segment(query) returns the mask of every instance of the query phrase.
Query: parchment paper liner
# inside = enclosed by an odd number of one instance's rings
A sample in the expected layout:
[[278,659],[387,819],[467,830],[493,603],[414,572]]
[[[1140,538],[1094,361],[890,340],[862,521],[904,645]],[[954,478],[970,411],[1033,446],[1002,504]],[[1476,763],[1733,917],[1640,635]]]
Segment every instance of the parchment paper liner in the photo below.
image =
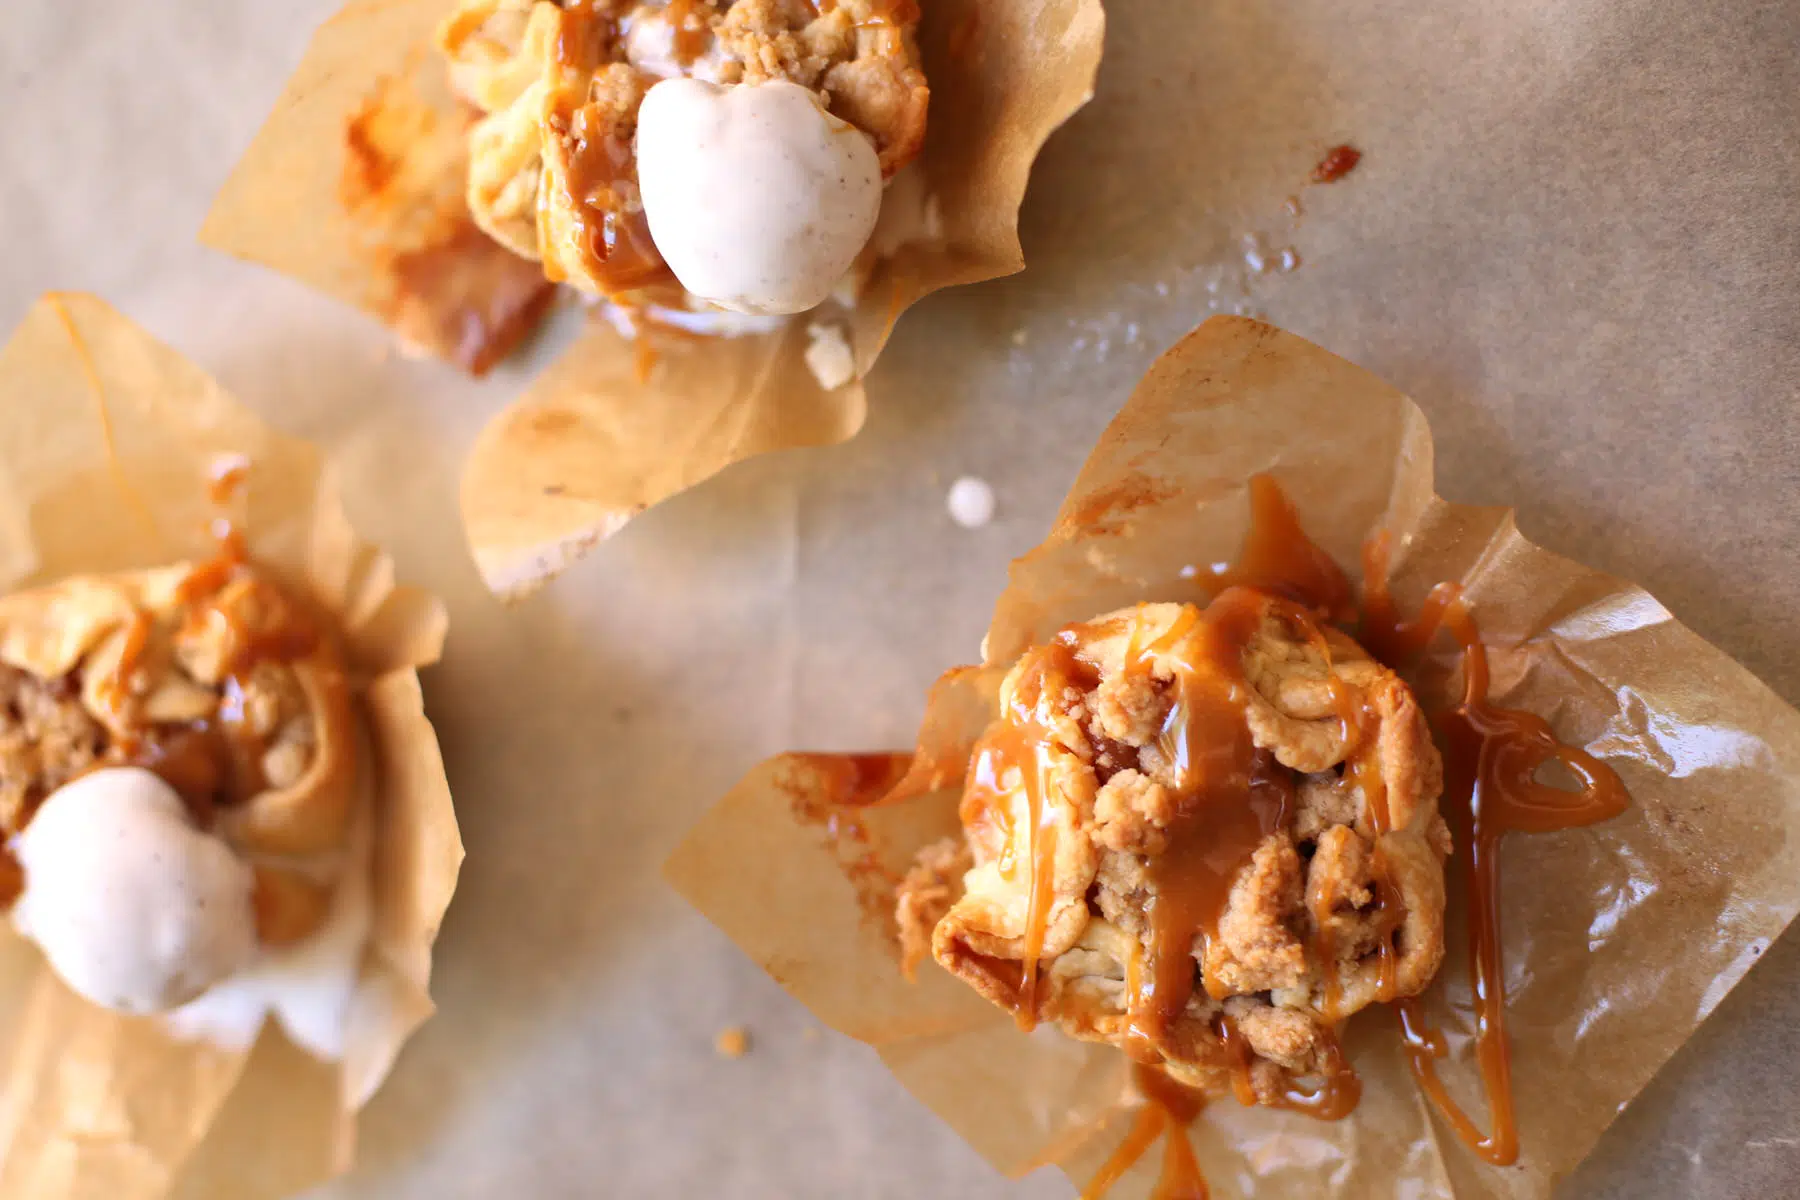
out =
[[[1800,716],[1743,669],[1685,628],[1643,590],[1540,549],[1518,533],[1509,510],[1448,504],[1433,493],[1431,436],[1415,404],[1368,373],[1298,338],[1249,319],[1214,317],[1156,362],[1088,460],[1044,544],[1015,563],[984,647],[988,667],[952,671],[932,690],[913,780],[949,787],[865,816],[869,844],[834,842],[817,818],[859,783],[881,787],[879,760],[787,754],[756,767],[683,842],[665,869],[674,884],[822,1020],[875,1046],[902,1082],[1000,1170],[1016,1174],[1053,1160],[1083,1183],[1120,1141],[1134,1103],[1122,1054],[1043,1030],[1029,1037],[931,963],[914,986],[901,979],[869,852],[891,873],[921,844],[955,828],[955,801],[968,745],[993,710],[986,698],[1009,661],[1063,624],[1137,600],[1202,598],[1180,569],[1231,559],[1247,525],[1246,478],[1270,470],[1293,497],[1308,532],[1353,574],[1362,540],[1377,528],[1395,536],[1395,597],[1412,606],[1440,579],[1462,581],[1490,647],[1496,701],[1545,714],[1563,738],[1610,762],[1632,790],[1634,808],[1596,828],[1506,841],[1503,901],[1513,1063],[1524,1155],[1512,1169],[1482,1165],[1436,1119],[1408,1079],[1392,1014],[1372,1010],[1350,1023],[1346,1045],[1367,1086],[1360,1110],[1340,1124],[1216,1102],[1195,1126],[1195,1141],[1217,1197],[1545,1197],[1800,909],[1794,832],[1800,829]],[[1452,899],[1452,953],[1433,991],[1433,1005],[1457,1056],[1445,1069],[1454,1092],[1486,1123],[1468,1054],[1469,1009],[1460,899]],[[1110,1194],[1117,1200],[1149,1196],[1161,1155],[1154,1152]],[[1449,660],[1442,656],[1424,669],[1420,685],[1432,703],[1445,697]]]
[[[867,411],[863,380],[901,312],[932,290],[1014,273],[1023,267],[1016,222],[1031,164],[1048,134],[1091,97],[1104,34],[1101,0],[928,0],[919,41],[933,94],[929,137],[915,170],[922,172],[941,217],[941,239],[906,245],[877,270],[853,311],[826,306],[820,319],[846,325],[858,367],[856,381],[826,393],[803,363],[808,317],[797,318],[777,333],[732,339],[653,338],[656,363],[641,380],[637,348],[598,321],[480,436],[465,471],[461,502],[466,531],[481,573],[493,591],[516,596],[532,591],[639,512],[737,461],[772,450],[839,443],[857,433]],[[345,7],[320,30],[275,110],[217,199],[200,236],[209,245],[275,268],[393,323],[392,284],[381,255],[368,253],[384,232],[352,220],[339,197],[347,122],[370,95],[401,80],[442,118],[419,132],[419,157],[459,176],[461,124],[427,42],[450,0],[360,0]],[[404,241],[404,214],[394,214],[387,240]]]
[[271,431],[196,368],[92,296],[52,295],[38,302],[0,355],[0,588],[27,586],[72,574],[141,568],[208,554],[208,468],[221,454],[243,454],[252,464],[237,518],[258,561],[312,596],[339,621],[366,720],[376,824],[372,936],[352,1002],[347,1054],[341,1068],[308,1058],[270,1024],[249,1054],[175,1041],[153,1022],[108,1013],[68,993],[30,946],[7,931],[0,938],[0,1037],[11,1046],[0,1096],[0,1198],[138,1200],[166,1196],[231,1196],[235,1200],[291,1195],[346,1168],[353,1150],[354,1112],[375,1092],[407,1037],[434,1010],[428,992],[432,943],[454,888],[462,850],[435,734],[424,713],[417,669],[439,658],[447,625],[440,600],[395,583],[392,560],[355,537],[313,447]]

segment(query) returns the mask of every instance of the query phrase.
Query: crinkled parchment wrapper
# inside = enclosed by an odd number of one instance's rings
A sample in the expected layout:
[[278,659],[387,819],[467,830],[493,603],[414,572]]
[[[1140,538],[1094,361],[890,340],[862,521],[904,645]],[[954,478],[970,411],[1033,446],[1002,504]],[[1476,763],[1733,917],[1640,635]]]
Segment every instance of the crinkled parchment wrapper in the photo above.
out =
[[462,850],[436,737],[425,714],[417,669],[439,658],[447,625],[441,601],[395,583],[392,561],[355,537],[313,447],[270,430],[193,366],[93,297],[60,294],[40,300],[0,355],[0,588],[30,586],[73,574],[137,569],[209,554],[208,468],[223,454],[243,454],[252,463],[237,517],[258,562],[312,597],[339,621],[373,753],[365,764],[376,809],[372,935],[351,1005],[347,1056],[341,1066],[318,1062],[291,1045],[272,1021],[247,1054],[172,1039],[154,1021],[105,1012],[68,992],[33,948],[9,932],[0,935],[0,1036],[10,1048],[0,1083],[0,1199],[115,1200],[209,1196],[248,1200],[294,1194],[346,1168],[353,1149],[355,1112],[381,1084],[406,1038],[434,1011],[428,992],[432,943],[455,886]]
[[[1013,658],[1066,623],[1139,600],[1204,600],[1180,568],[1231,560],[1247,527],[1246,477],[1271,471],[1292,497],[1310,534],[1354,575],[1363,539],[1382,528],[1394,535],[1393,587],[1404,612],[1441,579],[1463,583],[1490,649],[1495,701],[1546,715],[1561,737],[1612,764],[1635,799],[1626,815],[1594,828],[1506,840],[1503,897],[1511,1043],[1523,1156],[1509,1169],[1481,1164],[1439,1120],[1409,1079],[1392,1013],[1371,1009],[1350,1022],[1345,1043],[1366,1087],[1360,1110],[1339,1124],[1217,1101],[1194,1126],[1195,1143],[1217,1197],[1546,1197],[1800,908],[1800,716],[1742,668],[1680,624],[1644,590],[1536,547],[1515,529],[1510,510],[1451,505],[1434,494],[1431,435],[1416,405],[1368,373],[1296,337],[1250,319],[1215,317],[1158,360],[1087,462],[1045,543],[1015,563],[985,644],[986,666],[952,671],[933,690],[916,757],[779,756],[755,768],[688,837],[666,867],[669,880],[823,1021],[874,1046],[902,1082],[1000,1170],[1017,1174],[1052,1161],[1083,1183],[1121,1141],[1136,1103],[1123,1054],[1041,1030],[1030,1036],[931,963],[913,986],[901,978],[873,854],[887,873],[900,871],[917,847],[956,828],[956,799],[970,744],[992,714],[998,679]],[[1454,1093],[1486,1125],[1469,1048],[1469,1001],[1460,888],[1453,883],[1451,956],[1430,996],[1456,1055],[1443,1069]],[[941,789],[864,815],[870,842],[835,844],[818,820],[837,798],[908,768],[917,784]],[[1449,700],[1453,657],[1440,651],[1418,682],[1431,706]],[[1149,1196],[1161,1155],[1154,1149],[1110,1195],[1123,1200]]]
[[[1104,20],[1100,0],[926,0],[919,39],[932,94],[929,137],[916,165],[941,215],[941,238],[907,245],[878,267],[853,311],[826,305],[818,318],[845,326],[856,358],[856,381],[827,393],[804,364],[809,316],[790,321],[777,333],[728,339],[655,336],[655,364],[643,379],[633,343],[599,321],[480,436],[465,471],[461,501],[467,536],[485,582],[503,596],[526,595],[646,508],[744,459],[769,451],[840,443],[857,433],[867,412],[863,380],[902,311],[933,290],[1014,273],[1024,266],[1016,222],[1031,165],[1046,137],[1090,98],[1102,48]],[[271,117],[218,198],[201,235],[212,246],[277,269],[385,319],[392,289],[379,260],[366,253],[371,231],[350,220],[339,198],[346,123],[385,80],[429,78],[419,91],[447,117],[421,139],[420,158],[462,172],[461,129],[428,42],[451,0],[357,0],[322,27]]]

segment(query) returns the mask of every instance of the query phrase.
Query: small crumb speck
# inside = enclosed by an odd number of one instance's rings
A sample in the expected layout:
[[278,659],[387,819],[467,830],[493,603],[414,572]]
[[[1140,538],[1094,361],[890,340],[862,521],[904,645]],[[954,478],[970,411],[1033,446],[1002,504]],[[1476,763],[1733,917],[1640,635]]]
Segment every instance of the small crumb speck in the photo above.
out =
[[1026,328],[1021,327],[1013,332],[1011,336],[1011,341],[1014,346],[1025,346],[1029,340],[1029,334]]
[[715,1037],[714,1042],[715,1053],[720,1057],[735,1060],[744,1057],[750,1049],[750,1038],[747,1030],[738,1025],[721,1030]]
[[812,323],[807,328],[809,343],[803,354],[803,359],[820,386],[827,391],[834,391],[855,379],[856,367],[854,353],[842,329],[832,324]]
[[1284,272],[1291,272],[1299,266],[1301,262],[1299,254],[1293,247],[1282,249],[1278,262],[1279,269]]
[[947,509],[952,519],[962,528],[973,529],[987,525],[995,514],[997,503],[993,488],[985,481],[971,475],[956,480],[951,486],[946,497]]
[[809,1025],[803,1029],[802,1036],[803,1040],[807,1042],[815,1042],[819,1041],[822,1035],[818,1027]]

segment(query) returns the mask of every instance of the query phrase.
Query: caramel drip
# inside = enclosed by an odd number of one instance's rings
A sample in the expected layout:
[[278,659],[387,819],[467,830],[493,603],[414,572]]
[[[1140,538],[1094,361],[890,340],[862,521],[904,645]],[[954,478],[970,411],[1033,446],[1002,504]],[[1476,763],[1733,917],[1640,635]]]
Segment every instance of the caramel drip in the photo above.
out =
[[1221,1041],[1231,1073],[1233,1093],[1238,1102],[1247,1107],[1259,1105],[1300,1113],[1321,1120],[1339,1120],[1349,1115],[1359,1103],[1362,1089],[1360,1079],[1349,1066],[1336,1040],[1327,1043],[1321,1083],[1317,1089],[1308,1092],[1289,1078],[1281,1091],[1270,1095],[1259,1095],[1251,1073],[1252,1050],[1231,1016],[1221,1014],[1215,1021],[1215,1030]]
[[672,48],[675,61],[683,67],[691,66],[706,50],[712,39],[712,34],[706,18],[710,12],[702,0],[669,0],[665,12],[665,19],[669,22],[672,32]]
[[1255,1106],[1258,1101],[1250,1066],[1253,1055],[1247,1041],[1239,1029],[1235,1021],[1221,1014],[1214,1023],[1225,1054],[1231,1075],[1233,1093],[1239,1104],[1248,1107]]
[[1330,556],[1304,533],[1296,511],[1277,480],[1265,472],[1249,478],[1250,524],[1235,562],[1211,565],[1207,574],[1220,589],[1232,586],[1250,587],[1281,596],[1336,622],[1347,619],[1354,613],[1354,594],[1347,578]]
[[10,849],[0,845],[0,910],[9,910],[23,893],[25,882],[24,871]]
[[1082,1191],[1079,1200],[1100,1200],[1142,1157],[1163,1133],[1170,1123],[1168,1114],[1160,1106],[1147,1102],[1138,1109],[1131,1129],[1115,1151]]
[[1084,1189],[1079,1200],[1098,1200],[1134,1166],[1158,1139],[1166,1134],[1165,1151],[1158,1182],[1150,1200],[1208,1200],[1210,1194],[1186,1132],[1205,1106],[1204,1094],[1173,1081],[1162,1069],[1139,1064],[1134,1069],[1134,1079],[1145,1100],[1124,1140]]
[[[557,49],[557,64],[584,80],[579,89],[565,85],[559,91],[548,118],[552,135],[572,142],[561,204],[579,218],[578,249],[586,268],[610,295],[674,282],[674,276],[655,247],[641,204],[633,203],[637,190],[635,154],[630,139],[617,137],[596,107],[587,103],[586,77],[604,65],[617,32],[615,22],[591,0],[578,0],[561,9]],[[554,282],[563,282],[552,258],[545,258],[546,275]],[[539,203],[540,240],[547,232],[548,205]],[[671,5],[671,20],[691,7],[688,0]],[[682,26],[677,25],[678,54]]]
[[876,0],[871,4],[868,16],[857,20],[854,26],[860,35],[878,39],[877,52],[888,58],[902,53],[906,29],[917,25],[923,14],[918,0]]
[[[1175,773],[1177,812],[1166,851],[1150,861],[1151,896],[1146,913],[1150,928],[1148,961],[1137,988],[1128,995],[1130,1037],[1140,1043],[1158,1041],[1189,1004],[1196,982],[1195,959],[1214,936],[1235,878],[1263,839],[1290,820],[1294,789],[1289,775],[1253,742],[1244,713],[1249,684],[1242,674],[1242,652],[1260,625],[1270,597],[1248,588],[1231,586],[1203,611],[1186,605],[1163,636],[1127,659],[1126,671],[1148,674],[1158,662],[1173,672],[1173,701],[1157,743]],[[1306,622],[1306,615],[1296,609],[1291,616]]]
[[1330,1041],[1327,1045],[1323,1082],[1317,1090],[1308,1092],[1289,1079],[1283,1090],[1272,1098],[1263,1098],[1265,1106],[1296,1112],[1319,1120],[1334,1121],[1347,1117],[1359,1104],[1362,1092],[1362,1083],[1346,1060],[1338,1043]]
[[1056,813],[1049,801],[1050,778],[1058,748],[1054,740],[1052,702],[1077,679],[1092,682],[1092,670],[1079,663],[1068,640],[1059,640],[1027,652],[1008,709],[975,746],[960,812],[965,828],[991,824],[1004,839],[1005,848],[998,864],[1002,877],[1013,879],[1020,865],[1014,858],[1011,832],[1014,775],[1026,801],[1028,905],[1020,984],[1013,1011],[1020,1029],[1031,1030],[1037,1022],[1039,966],[1053,904],[1057,830]]
[[[1515,1162],[1519,1151],[1505,1022],[1505,996],[1500,909],[1499,846],[1505,833],[1562,831],[1611,819],[1629,807],[1629,796],[1615,772],[1582,750],[1559,742],[1544,719],[1527,712],[1497,708],[1490,703],[1488,657],[1472,614],[1457,585],[1445,583],[1434,588],[1414,623],[1399,622],[1387,586],[1387,539],[1378,535],[1365,549],[1365,640],[1392,655],[1417,656],[1442,628],[1460,645],[1464,692],[1459,703],[1436,715],[1445,750],[1444,810],[1453,827],[1456,860],[1468,885],[1471,983],[1476,1015],[1476,1053],[1493,1128],[1485,1134],[1446,1092],[1435,1065],[1448,1051],[1443,1035],[1429,1026],[1417,997],[1398,1001],[1401,1030],[1412,1074],[1460,1139],[1485,1160],[1499,1166]],[[1554,759],[1577,777],[1581,789],[1573,793],[1537,782],[1537,771]]]
[[126,708],[132,696],[132,683],[143,662],[152,630],[152,620],[148,613],[137,609],[132,615],[118,661],[110,672],[98,682],[96,699],[106,710],[115,726],[124,722]]
[[601,66],[617,33],[616,25],[602,0],[562,0],[556,46],[556,64],[566,70],[582,73],[592,72]]
[[[314,654],[320,642],[318,630],[274,584],[249,573],[246,540],[223,510],[237,498],[249,475],[250,463],[242,456],[227,456],[216,462],[209,476],[208,495],[218,513],[210,526],[216,549],[212,557],[194,566],[175,587],[176,600],[188,607],[185,630],[194,631],[214,622],[224,626],[233,653],[224,666],[219,701],[212,717],[164,731],[157,739],[120,745],[125,761],[154,772],[179,793],[204,825],[218,796],[239,803],[269,787],[262,764],[267,745],[250,725],[244,706],[248,682],[258,663],[287,663]],[[223,601],[227,587],[244,580],[258,593],[248,608],[276,619],[250,629],[238,619],[234,606]],[[150,635],[150,617],[139,612],[119,670],[134,659],[133,646]]]
[[[1242,672],[1242,653],[1272,597],[1287,602],[1283,614],[1321,647],[1325,638],[1314,617],[1343,620],[1352,611],[1350,583],[1329,556],[1306,537],[1291,504],[1273,477],[1259,474],[1249,481],[1251,520],[1237,560],[1207,572],[1219,591],[1204,612],[1187,605],[1170,628],[1149,646],[1141,646],[1135,627],[1126,652],[1126,670],[1148,672],[1159,659],[1174,673],[1174,701],[1157,743],[1177,775],[1178,811],[1167,850],[1151,862],[1150,936],[1146,962],[1135,956],[1127,965],[1127,1050],[1140,1060],[1139,1079],[1168,1077],[1140,1064],[1159,1057],[1155,1044],[1185,1009],[1196,985],[1196,955],[1204,962],[1206,942],[1214,937],[1234,880],[1264,838],[1290,821],[1295,790],[1290,773],[1254,745],[1243,709],[1249,685]],[[1098,1198],[1137,1161],[1165,1128],[1170,1137],[1155,1198],[1206,1198],[1207,1189],[1186,1137],[1176,1138],[1171,1114],[1154,1099],[1146,1104],[1126,1140],[1082,1195]],[[1276,1103],[1324,1119],[1338,1119],[1356,1106],[1361,1084],[1334,1048],[1330,1074],[1317,1094],[1290,1089]],[[1246,1105],[1258,1102],[1249,1071],[1251,1051],[1233,1023],[1221,1018],[1219,1031],[1232,1063],[1233,1092]],[[1333,676],[1343,721],[1361,721],[1360,700]]]
[[[1373,736],[1376,717],[1366,698],[1352,689],[1334,674],[1329,683],[1350,752],[1345,761],[1345,780],[1364,797],[1374,838],[1371,850],[1371,869],[1376,921],[1379,933],[1376,949],[1378,972],[1376,1000],[1385,1004],[1397,998],[1399,956],[1392,940],[1405,915],[1402,898],[1392,883],[1383,838],[1394,830],[1385,781],[1376,755],[1377,744]],[[1338,978],[1338,947],[1329,945],[1321,933],[1317,945],[1326,974],[1324,1017],[1333,1024],[1340,1018],[1341,984]],[[1313,916],[1321,929],[1330,912],[1316,907]]]

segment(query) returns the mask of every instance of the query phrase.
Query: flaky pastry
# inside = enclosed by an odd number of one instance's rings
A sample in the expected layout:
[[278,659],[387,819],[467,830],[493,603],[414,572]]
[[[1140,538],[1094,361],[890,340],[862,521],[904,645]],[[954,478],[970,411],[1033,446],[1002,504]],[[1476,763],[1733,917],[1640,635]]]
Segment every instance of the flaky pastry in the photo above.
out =
[[960,810],[966,836],[927,847],[899,890],[897,919],[911,961],[926,954],[1024,1022],[1048,1021],[1080,1039],[1114,1043],[1192,1087],[1270,1104],[1340,1072],[1335,1026],[1366,1004],[1418,994],[1443,957],[1444,873],[1450,833],[1438,813],[1442,766],[1409,688],[1348,638],[1292,604],[1250,589],[1232,588],[1203,611],[1191,605],[1145,604],[1100,616],[1026,652],[1001,685],[1001,714],[975,748]]
[[356,770],[355,726],[344,667],[332,639],[292,596],[245,561],[221,560],[101,576],[81,576],[0,599],[0,798],[0,828],[9,838],[22,832],[45,799],[70,781],[106,767],[140,766],[159,776],[178,793],[201,828],[211,830],[254,866],[257,931],[264,945],[284,945],[306,938],[324,919],[331,891],[309,858],[340,850],[348,838]]

